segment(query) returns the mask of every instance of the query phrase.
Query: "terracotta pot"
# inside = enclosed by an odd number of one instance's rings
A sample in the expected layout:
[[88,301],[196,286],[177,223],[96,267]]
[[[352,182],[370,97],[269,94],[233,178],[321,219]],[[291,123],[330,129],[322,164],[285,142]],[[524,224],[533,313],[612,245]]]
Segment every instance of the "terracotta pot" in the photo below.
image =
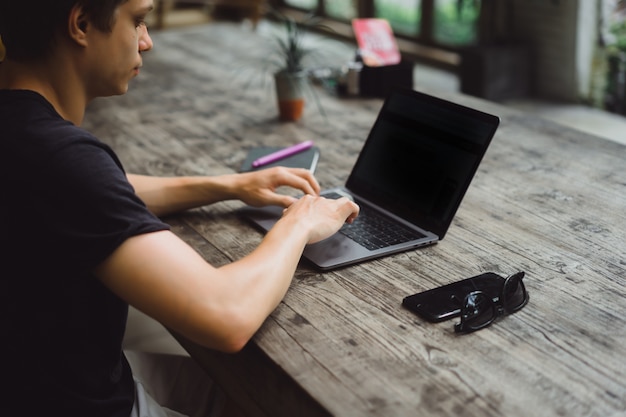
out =
[[294,73],[283,71],[274,74],[278,107],[279,109],[279,119],[286,121],[297,121],[302,117],[305,101],[304,96],[305,90],[308,86],[308,78],[306,72],[302,71]]

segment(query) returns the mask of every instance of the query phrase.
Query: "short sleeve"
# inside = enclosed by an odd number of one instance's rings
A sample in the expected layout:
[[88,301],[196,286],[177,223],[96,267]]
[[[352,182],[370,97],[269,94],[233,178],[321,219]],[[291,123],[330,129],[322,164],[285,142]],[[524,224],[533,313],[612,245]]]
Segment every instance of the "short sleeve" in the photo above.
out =
[[21,216],[24,223],[13,233],[19,246],[28,244],[29,248],[17,248],[20,254],[28,253],[48,264],[51,270],[71,269],[68,275],[80,275],[92,270],[128,238],[140,234],[169,229],[167,225],[154,216],[134,192],[117,157],[110,148],[83,130],[73,127],[62,126],[63,134],[52,132],[50,138],[57,138],[54,142],[35,147],[33,153],[23,157],[26,169],[18,179],[16,194],[20,196]]

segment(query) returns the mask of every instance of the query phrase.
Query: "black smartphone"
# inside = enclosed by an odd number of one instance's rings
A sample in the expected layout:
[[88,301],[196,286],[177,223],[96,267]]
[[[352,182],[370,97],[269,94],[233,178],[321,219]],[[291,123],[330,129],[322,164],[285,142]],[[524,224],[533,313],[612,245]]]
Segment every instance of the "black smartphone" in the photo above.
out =
[[453,318],[460,315],[460,311],[461,305],[466,295],[473,291],[484,291],[494,299],[498,298],[504,281],[503,277],[492,272],[488,272],[458,281],[439,287],[405,297],[402,303],[403,306],[423,318],[431,322],[439,322]]

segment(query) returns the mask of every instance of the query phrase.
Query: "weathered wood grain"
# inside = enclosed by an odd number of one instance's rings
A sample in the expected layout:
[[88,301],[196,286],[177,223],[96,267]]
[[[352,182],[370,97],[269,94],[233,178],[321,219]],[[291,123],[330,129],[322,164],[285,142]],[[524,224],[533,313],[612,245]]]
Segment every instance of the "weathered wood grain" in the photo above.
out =
[[[433,246],[322,274],[302,262],[285,299],[242,353],[225,356],[180,340],[229,392],[241,399],[251,415],[306,415],[320,415],[353,416],[626,416],[626,148],[492,103],[454,94],[442,94],[446,98],[501,116],[502,123],[444,241]],[[327,113],[326,119],[309,103],[303,121],[290,124],[278,123],[272,88],[254,80],[265,55],[262,25],[259,34],[231,25],[212,25],[153,34],[155,49],[146,54],[143,71],[126,96],[95,101],[90,107],[85,126],[115,148],[128,171],[160,175],[222,174],[237,171],[249,147],[260,145],[284,145],[313,138],[323,151],[316,176],[324,187],[343,184],[383,101],[376,99],[339,99],[320,89],[317,93]],[[531,300],[526,308],[475,334],[457,336],[451,322],[429,324],[400,307],[404,296],[489,270],[504,275],[524,269]],[[246,256],[263,237],[234,213],[240,202],[225,202],[170,218],[176,232],[213,264],[220,265]],[[333,44],[329,49],[340,63],[352,56],[351,47]]]

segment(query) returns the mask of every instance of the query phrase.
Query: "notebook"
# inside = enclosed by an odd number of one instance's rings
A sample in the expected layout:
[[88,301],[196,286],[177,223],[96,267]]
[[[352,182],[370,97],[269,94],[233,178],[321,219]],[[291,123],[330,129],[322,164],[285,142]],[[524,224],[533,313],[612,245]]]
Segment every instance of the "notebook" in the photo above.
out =
[[240,172],[246,172],[259,170],[277,166],[281,166],[297,168],[304,168],[310,170],[311,172],[315,172],[320,154],[319,147],[314,146],[304,151],[262,166],[257,168],[252,167],[252,163],[257,159],[282,149],[281,147],[253,147],[248,153],[240,169]]
[[[499,124],[498,117],[433,96],[410,90],[395,90],[387,97],[344,186],[323,191],[322,195],[333,198],[342,195],[348,195],[361,207],[361,213],[353,224],[344,226],[334,235],[320,242],[306,246],[303,257],[322,270],[328,270],[436,243],[444,238],[466,192]],[[282,214],[282,207],[255,208],[245,207],[240,212],[255,225],[265,231],[269,230]],[[368,236],[359,236],[363,228],[369,229],[370,242],[364,243]],[[369,220],[373,216],[373,224],[363,227],[362,223]]]

